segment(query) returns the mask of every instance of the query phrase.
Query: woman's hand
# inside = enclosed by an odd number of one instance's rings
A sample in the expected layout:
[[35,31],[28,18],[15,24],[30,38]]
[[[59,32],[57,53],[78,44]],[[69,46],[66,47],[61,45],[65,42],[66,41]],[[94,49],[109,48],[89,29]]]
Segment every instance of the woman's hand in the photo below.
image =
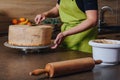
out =
[[40,24],[39,23],[47,18],[49,18],[58,17],[59,15],[59,9],[58,11],[59,5],[57,3],[56,6],[51,9],[50,10],[45,12],[41,14],[38,14],[35,18],[34,20],[36,24]]
[[[51,9],[50,10],[36,16],[34,20],[36,24],[40,24],[39,23],[47,18],[54,18],[59,16],[59,12],[58,8],[59,10],[59,5],[57,3],[56,6]],[[62,41],[64,37],[63,33],[59,33],[56,38],[54,42],[54,46],[50,47],[53,49],[57,48],[58,46]]]
[[40,22],[46,19],[46,18],[45,14],[40,14],[36,16],[34,20],[36,24],[42,23]]
[[54,45],[50,48],[52,49],[56,49],[61,43],[64,39],[64,37],[65,37],[63,33],[61,33],[63,32],[59,33],[54,41]]

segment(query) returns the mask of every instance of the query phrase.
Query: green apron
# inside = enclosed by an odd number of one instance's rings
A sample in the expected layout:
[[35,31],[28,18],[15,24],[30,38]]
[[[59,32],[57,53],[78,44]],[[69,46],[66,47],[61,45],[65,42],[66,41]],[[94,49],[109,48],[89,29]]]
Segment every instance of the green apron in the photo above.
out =
[[[79,24],[86,19],[86,14],[79,9],[77,5],[75,0],[61,0],[59,10],[60,17],[62,22],[63,22],[63,26],[62,24],[61,30],[62,32],[71,28]],[[62,44],[62,47],[67,48],[73,50],[83,51],[84,52],[91,53],[92,51],[91,47],[88,43],[89,41],[96,38],[97,34],[97,28],[95,27],[92,28],[83,32],[77,33],[78,34],[71,35],[65,38]]]

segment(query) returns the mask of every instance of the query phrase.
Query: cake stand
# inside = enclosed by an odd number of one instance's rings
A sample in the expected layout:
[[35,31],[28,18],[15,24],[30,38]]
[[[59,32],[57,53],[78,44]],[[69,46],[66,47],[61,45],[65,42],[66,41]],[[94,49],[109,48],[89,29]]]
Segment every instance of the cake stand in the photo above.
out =
[[20,49],[26,53],[30,50],[34,51],[38,51],[38,53],[40,49],[48,48],[52,46],[52,44],[44,46],[18,46],[12,45],[7,42],[6,43],[5,41],[4,46],[11,48]]

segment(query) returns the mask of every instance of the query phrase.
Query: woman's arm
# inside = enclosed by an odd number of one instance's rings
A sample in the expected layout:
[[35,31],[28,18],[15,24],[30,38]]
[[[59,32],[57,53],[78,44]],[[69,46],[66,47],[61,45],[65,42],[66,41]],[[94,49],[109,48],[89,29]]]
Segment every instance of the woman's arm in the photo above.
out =
[[98,14],[97,10],[87,10],[86,13],[87,19],[83,21],[83,22],[72,28],[63,32],[62,31],[63,36],[66,36],[74,34],[85,31],[86,30],[90,28],[95,26],[97,23],[98,18]]
[[46,17],[50,18],[51,17],[58,17],[59,15],[59,10],[58,12],[59,5],[57,3],[55,7],[54,7],[48,11],[43,13]]
[[97,23],[97,18],[98,20],[97,14],[98,16],[97,11],[98,10],[87,10],[86,13],[87,19],[83,21],[83,22],[72,28],[63,32],[59,33],[54,41],[54,45],[50,48],[54,49],[58,47],[60,45],[58,44],[62,44],[61,43],[65,37],[70,35],[82,32],[92,27],[94,27]]
[[57,5],[48,11],[41,13],[43,14],[38,14],[35,18],[34,20],[36,24],[40,24],[39,23],[47,18],[49,18],[58,17],[59,15],[59,9],[58,11],[59,6],[60,5],[56,4]]

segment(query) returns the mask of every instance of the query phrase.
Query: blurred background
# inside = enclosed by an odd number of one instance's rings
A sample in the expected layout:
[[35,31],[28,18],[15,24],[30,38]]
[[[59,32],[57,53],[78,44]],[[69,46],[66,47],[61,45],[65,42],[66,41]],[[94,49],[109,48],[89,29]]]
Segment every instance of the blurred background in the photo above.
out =
[[[11,23],[12,19],[17,18],[23,17],[28,19],[33,22],[34,22],[34,17],[38,14],[48,10],[52,8],[56,4],[57,0],[16,0],[18,1],[14,0],[0,0],[0,34],[4,34],[8,32],[8,28]],[[120,0],[98,0],[99,14],[98,31],[99,29],[100,34],[107,32],[110,33],[120,32],[120,8],[119,3],[120,5]],[[53,19],[48,19],[43,22],[43,23],[48,24],[53,24],[55,26],[59,26],[53,31],[55,32],[59,31],[60,23],[61,25],[59,18],[51,18]]]

